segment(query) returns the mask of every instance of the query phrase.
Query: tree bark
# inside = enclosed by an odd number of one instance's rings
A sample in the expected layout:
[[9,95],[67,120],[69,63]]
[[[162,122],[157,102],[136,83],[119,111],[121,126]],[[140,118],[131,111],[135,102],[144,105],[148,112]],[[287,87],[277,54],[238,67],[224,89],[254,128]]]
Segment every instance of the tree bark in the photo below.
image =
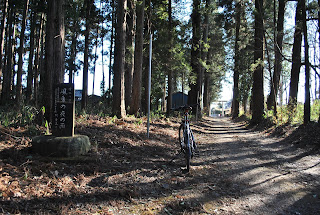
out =
[[136,11],[137,16],[136,25],[135,45],[134,64],[134,69],[133,80],[134,86],[132,89],[132,100],[130,108],[130,114],[132,114],[137,115],[140,110],[141,106],[141,96],[142,74],[143,52],[143,40],[144,20],[144,16],[145,0],[139,0],[138,2],[137,0]]
[[73,26],[70,26],[72,30],[71,35],[70,57],[69,62],[70,60],[69,81],[67,82],[72,83],[74,82],[74,75],[77,69],[76,68],[76,63],[77,47],[78,41],[77,41],[79,29],[80,28],[78,19],[76,18],[74,18],[73,21]]
[[307,30],[306,11],[306,4],[305,0],[302,0],[302,10],[303,24],[304,44],[305,68],[305,94],[304,113],[304,124],[308,124],[310,121],[310,113],[311,109],[310,100],[310,72],[309,53],[309,48]]
[[37,43],[35,59],[34,68],[35,75],[34,73],[34,101],[36,108],[38,105],[38,98],[39,92],[38,94],[39,88],[39,81],[40,67],[41,61],[40,63],[41,57],[41,52],[43,41],[43,27],[44,17],[44,13],[41,13],[40,20],[40,26],[39,24]]
[[93,76],[92,91],[92,95],[94,95],[95,85],[95,81],[96,65],[98,56],[97,53],[98,46],[99,30],[99,26],[97,26],[97,38],[94,39],[96,39],[95,42],[95,52],[94,61]]
[[16,96],[16,103],[19,107],[20,106],[22,94],[22,79],[23,67],[22,69],[23,63],[24,45],[25,30],[26,26],[27,14],[29,2],[29,0],[25,0],[25,3],[23,12],[23,16],[21,26],[20,40],[19,55],[18,66],[17,77]]
[[278,18],[277,21],[275,45],[275,61],[274,66],[275,64],[273,76],[271,84],[271,89],[270,94],[267,101],[267,109],[269,110],[274,109],[274,114],[276,114],[277,101],[276,97],[277,98],[279,87],[280,78],[282,70],[282,47],[284,32],[283,33],[284,27],[283,29],[284,24],[284,20],[285,6],[286,1],[284,0],[279,0]]
[[264,104],[263,81],[263,33],[264,35],[263,26],[263,0],[255,0],[255,27],[254,50],[254,61],[256,65],[257,63],[255,70],[254,68],[253,76],[252,99],[252,119],[251,124],[257,124],[261,122],[263,118],[264,110]]
[[116,24],[115,5],[115,0],[112,0],[111,4],[112,6],[112,18],[111,22],[112,22],[111,30],[110,47],[109,63],[108,86],[108,96],[110,100],[111,94],[111,79],[113,71],[112,62],[112,60],[114,56],[114,52],[113,48],[114,44],[114,29]]
[[[0,78],[1,80],[3,73],[2,75],[3,67],[3,53],[5,37],[5,28],[7,19],[8,1],[9,0],[4,0],[3,4],[2,17],[1,23],[2,29],[1,27],[0,42]],[[0,81],[0,95],[2,92],[2,84]]]
[[234,73],[233,80],[234,84],[233,89],[232,111],[232,117],[233,119],[238,117],[239,115],[239,84],[240,64],[240,53],[239,46],[240,40],[239,36],[240,34],[241,8],[241,1],[237,1],[236,3],[235,10],[235,48],[234,67]]
[[[201,53],[202,60],[207,66],[208,64],[208,54],[209,48],[208,44],[209,26],[209,14],[211,14],[210,6],[211,2],[210,0],[206,0],[205,11],[204,25],[203,34],[203,39],[202,54]],[[207,115],[209,115],[210,102],[209,95],[209,77],[208,72],[206,67],[202,67],[203,83],[203,104],[204,110]]]
[[131,104],[132,92],[133,79],[134,67],[134,45],[135,27],[136,21],[135,4],[135,0],[130,0],[128,1],[128,5],[127,22],[127,36],[126,43],[127,41],[126,48],[126,61],[125,72],[126,70],[125,77],[125,97],[126,109],[128,112]]
[[167,115],[169,115],[172,107],[172,103],[173,85],[173,78],[172,65],[171,67],[172,61],[172,55],[171,51],[173,44],[172,27],[172,1],[170,0],[168,2],[168,47],[168,61],[167,65],[168,77],[168,88],[167,107]]
[[53,84],[54,64],[54,60],[53,49],[54,27],[55,12],[56,8],[55,4],[55,0],[48,0],[47,7],[47,14],[46,31],[45,58],[45,71],[43,79],[43,85],[43,94],[43,100],[42,102],[45,107],[45,118],[49,121],[47,122],[52,122],[52,110],[53,100],[52,96],[53,90]]
[[298,88],[299,78],[301,63],[301,53],[302,31],[302,0],[298,0],[297,6],[296,8],[295,27],[294,40],[292,54],[292,62],[291,75],[290,82],[289,99],[288,103],[289,109],[291,113],[294,113],[297,105],[297,100]]
[[200,8],[200,1],[198,0],[193,0],[193,11],[191,16],[192,22],[192,30],[193,34],[192,38],[191,57],[191,61],[192,75],[196,77],[196,82],[192,83],[191,81],[190,84],[190,90],[188,94],[188,104],[191,105],[198,104],[198,100],[200,91],[200,85],[201,81],[200,79],[201,67],[200,63],[201,55],[200,49],[201,45],[200,43],[201,37],[201,31],[200,27],[201,23]]
[[30,46],[29,57],[28,68],[27,83],[26,96],[26,100],[27,102],[31,102],[32,96],[32,92],[34,73],[34,66],[33,62],[34,56],[34,40],[36,20],[34,15],[32,12],[31,16],[31,20],[30,39]]
[[45,66],[45,73],[43,86],[43,104],[46,109],[45,116],[48,121],[52,123],[53,89],[53,84],[63,82],[64,68],[64,11],[63,7],[64,3],[64,0],[48,0],[47,16],[46,31],[46,48],[45,55],[46,53]]
[[116,33],[115,48],[114,70],[113,89],[113,111],[112,109],[113,114],[120,118],[124,118],[126,114],[125,107],[125,95],[124,82],[124,78],[125,70],[124,72],[125,60],[125,50],[126,28],[126,18],[125,13],[127,6],[127,0],[118,0],[117,15]]
[[88,88],[88,73],[89,67],[88,63],[89,57],[89,47],[90,39],[89,39],[91,28],[91,21],[90,17],[91,13],[90,13],[92,5],[93,5],[93,0],[87,0],[85,1],[86,5],[86,21],[85,40],[84,60],[83,75],[82,93],[81,108],[83,110],[85,110],[87,106]]
[[11,1],[9,1],[8,22],[8,28],[7,32],[9,32],[8,37],[7,35],[6,50],[6,66],[5,70],[3,74],[3,85],[1,97],[1,101],[2,103],[7,102],[11,99],[12,87],[13,67],[14,46],[15,28],[14,19],[15,21],[15,12]]

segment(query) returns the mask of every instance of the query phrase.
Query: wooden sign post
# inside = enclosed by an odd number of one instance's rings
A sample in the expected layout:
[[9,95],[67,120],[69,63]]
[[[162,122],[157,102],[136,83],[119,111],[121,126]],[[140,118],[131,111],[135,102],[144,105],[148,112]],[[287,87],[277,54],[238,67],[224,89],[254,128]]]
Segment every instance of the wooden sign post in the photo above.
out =
[[56,84],[54,89],[53,102],[53,114],[52,131],[52,135],[58,137],[65,136],[69,136],[73,137],[74,135],[74,130],[75,108],[75,101],[74,88],[74,84],[62,83],[60,84]]

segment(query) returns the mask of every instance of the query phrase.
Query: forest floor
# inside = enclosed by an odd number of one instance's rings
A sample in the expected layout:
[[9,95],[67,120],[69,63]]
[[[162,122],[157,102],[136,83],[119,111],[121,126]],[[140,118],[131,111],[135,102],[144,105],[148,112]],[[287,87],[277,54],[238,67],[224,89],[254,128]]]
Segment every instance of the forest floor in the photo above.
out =
[[183,173],[184,161],[182,155],[176,156],[179,149],[178,142],[178,120],[156,120],[151,123],[150,139],[146,139],[146,125],[135,119],[129,118],[123,121],[91,117],[77,120],[76,133],[89,136],[93,147],[87,155],[72,159],[43,157],[30,153],[31,139],[24,128],[0,128],[0,214],[173,214],[291,214],[295,215],[306,214],[320,214],[320,148],[315,146],[319,141],[319,127],[291,129],[285,128],[275,130],[259,131],[247,128],[244,122],[233,122],[228,118],[205,118],[201,121],[192,123],[192,127],[200,152],[193,158],[190,173]]

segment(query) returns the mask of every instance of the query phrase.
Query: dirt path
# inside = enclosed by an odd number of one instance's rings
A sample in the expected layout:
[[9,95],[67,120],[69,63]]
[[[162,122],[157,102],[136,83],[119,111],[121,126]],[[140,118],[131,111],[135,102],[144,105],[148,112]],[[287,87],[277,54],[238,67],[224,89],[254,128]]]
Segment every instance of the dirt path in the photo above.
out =
[[282,214],[303,215],[320,214],[320,161],[319,150],[309,150],[298,148],[285,139],[271,138],[262,133],[247,130],[242,124],[232,122],[226,118],[206,118],[200,122],[191,125],[200,151],[193,159],[190,173],[186,174],[180,169],[184,164],[183,156],[175,157],[179,147],[177,142],[179,122],[165,120],[155,120],[151,123],[150,132],[151,138],[147,139],[145,133],[146,129],[145,124],[134,118],[123,121],[113,121],[108,118],[87,118],[77,122],[76,133],[88,135],[94,146],[88,155],[73,159],[59,159],[43,157],[29,152],[31,137],[25,137],[18,131],[6,136],[0,136],[0,214],[147,214],[164,214],[169,215],[184,214],[261,214],[265,215]]
[[[247,130],[241,125],[232,123],[229,119],[224,118],[218,119],[208,118],[195,128],[198,132],[198,138],[201,143],[200,148],[201,152],[199,157],[195,159],[194,165],[198,165],[202,166],[206,165],[211,166],[217,171],[218,175],[212,175],[212,177],[217,179],[216,184],[213,180],[207,187],[210,190],[208,195],[202,203],[205,212],[216,214],[320,214],[320,159],[319,152],[307,151],[286,143],[285,139],[274,138],[266,137],[264,134]],[[198,167],[193,169],[195,173]],[[217,195],[216,199],[211,197]],[[215,194],[216,190],[220,191]]]

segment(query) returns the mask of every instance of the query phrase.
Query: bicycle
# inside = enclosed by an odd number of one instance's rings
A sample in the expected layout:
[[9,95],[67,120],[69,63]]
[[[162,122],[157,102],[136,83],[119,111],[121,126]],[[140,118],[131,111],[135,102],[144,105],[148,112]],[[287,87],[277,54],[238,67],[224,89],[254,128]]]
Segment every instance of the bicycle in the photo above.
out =
[[189,113],[192,109],[192,107],[188,106],[183,106],[179,108],[177,109],[179,110],[183,110],[184,114],[184,118],[181,123],[179,127],[179,141],[181,149],[180,153],[184,153],[185,160],[186,164],[186,171],[189,172],[190,168],[191,157],[192,159],[197,148],[197,145],[194,139],[194,137],[191,128],[190,129]]

